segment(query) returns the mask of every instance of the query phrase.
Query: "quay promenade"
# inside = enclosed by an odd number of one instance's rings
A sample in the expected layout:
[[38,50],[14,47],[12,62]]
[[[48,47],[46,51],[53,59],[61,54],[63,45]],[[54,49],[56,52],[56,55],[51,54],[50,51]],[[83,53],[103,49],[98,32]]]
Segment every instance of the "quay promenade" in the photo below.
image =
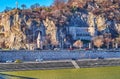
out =
[[[18,51],[14,50],[16,51],[0,51],[0,71],[7,71],[24,70],[33,70],[50,69],[55,69],[72,68],[83,68],[96,67],[113,66],[120,66],[120,51],[118,50],[111,51],[105,50],[87,50],[71,50],[73,51],[67,50],[50,51],[39,50],[35,51],[28,51],[24,50]],[[14,61],[18,59],[22,61],[22,63],[15,63]],[[7,63],[5,62],[9,60],[14,62],[7,62]]]
[[[0,72],[9,71],[14,71],[29,70],[41,70],[56,69],[71,69],[76,68],[76,69],[80,68],[84,68],[99,67],[114,66],[120,66],[120,59],[82,59],[80,60],[60,60],[54,61],[56,60],[52,61],[54,60],[50,61],[46,61],[36,62],[30,62],[14,63],[0,63]],[[75,66],[77,65],[78,67]],[[73,62],[75,63],[72,63]]]

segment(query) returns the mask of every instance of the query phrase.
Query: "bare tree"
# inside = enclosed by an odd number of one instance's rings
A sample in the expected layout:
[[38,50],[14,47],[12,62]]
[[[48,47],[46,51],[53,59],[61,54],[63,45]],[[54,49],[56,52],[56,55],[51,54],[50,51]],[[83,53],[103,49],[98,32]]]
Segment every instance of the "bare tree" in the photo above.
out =
[[27,7],[25,6],[27,5],[23,4],[21,6],[23,10]]
[[54,0],[53,6],[54,5],[57,9],[61,9],[62,5],[63,7],[64,5],[66,1],[67,0]]
[[104,40],[107,47],[109,50],[110,42],[112,41],[111,38],[105,38]]
[[103,44],[103,38],[101,37],[96,37],[93,39],[93,43],[96,47],[100,48]]
[[107,47],[108,50],[110,46],[110,44],[112,41],[111,34],[109,33],[107,34],[106,32],[104,35],[104,40],[105,44]]
[[77,40],[73,45],[74,46],[81,49],[82,45],[83,47],[83,42],[81,40]]
[[32,5],[30,7],[32,10],[36,8],[34,7],[36,6]]
[[35,9],[39,8],[40,6],[40,4],[38,3],[36,3],[30,6],[32,10]]
[[120,37],[117,37],[115,40],[115,48],[119,48],[118,47],[120,44]]
[[40,6],[40,4],[38,3],[33,4],[35,5],[35,8],[39,8]]
[[6,7],[4,11],[4,12],[8,12],[9,11],[13,9],[10,7]]

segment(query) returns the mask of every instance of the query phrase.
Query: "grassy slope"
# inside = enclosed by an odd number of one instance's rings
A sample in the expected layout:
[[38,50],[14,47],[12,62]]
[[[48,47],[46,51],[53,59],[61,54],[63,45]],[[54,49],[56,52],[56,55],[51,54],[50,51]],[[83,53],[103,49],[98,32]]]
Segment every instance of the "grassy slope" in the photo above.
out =
[[[25,71],[21,71],[5,72],[0,72],[2,73],[16,76],[27,77],[35,79],[120,79],[120,67],[103,67],[99,68],[89,68],[73,69],[68,69],[52,70],[41,70]],[[12,79],[24,79],[22,78],[12,77],[11,75]],[[11,79],[10,77],[9,79]]]

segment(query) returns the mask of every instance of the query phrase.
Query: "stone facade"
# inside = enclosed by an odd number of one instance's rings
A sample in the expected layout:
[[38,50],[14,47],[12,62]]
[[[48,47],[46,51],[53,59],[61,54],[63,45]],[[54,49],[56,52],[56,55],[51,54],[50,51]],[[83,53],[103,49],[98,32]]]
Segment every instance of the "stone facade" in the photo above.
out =
[[88,27],[69,27],[69,33],[72,35],[74,40],[79,40],[77,39],[84,40],[91,40],[91,37],[89,32],[88,31]]

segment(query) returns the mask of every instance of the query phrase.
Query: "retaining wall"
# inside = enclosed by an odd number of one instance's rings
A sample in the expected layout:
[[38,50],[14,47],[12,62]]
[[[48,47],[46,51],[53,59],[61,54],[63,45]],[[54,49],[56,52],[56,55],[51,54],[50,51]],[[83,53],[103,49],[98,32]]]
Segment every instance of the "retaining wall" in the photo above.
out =
[[55,60],[70,59],[75,59],[73,60],[80,59],[95,59],[99,57],[106,58],[120,58],[120,51],[83,51],[85,50],[81,51],[78,50],[74,51],[65,50],[55,51],[42,51],[44,50],[36,51],[28,51],[23,50],[19,51],[0,51],[0,61],[14,60],[19,59],[25,61],[35,61],[36,59],[51,60]]

